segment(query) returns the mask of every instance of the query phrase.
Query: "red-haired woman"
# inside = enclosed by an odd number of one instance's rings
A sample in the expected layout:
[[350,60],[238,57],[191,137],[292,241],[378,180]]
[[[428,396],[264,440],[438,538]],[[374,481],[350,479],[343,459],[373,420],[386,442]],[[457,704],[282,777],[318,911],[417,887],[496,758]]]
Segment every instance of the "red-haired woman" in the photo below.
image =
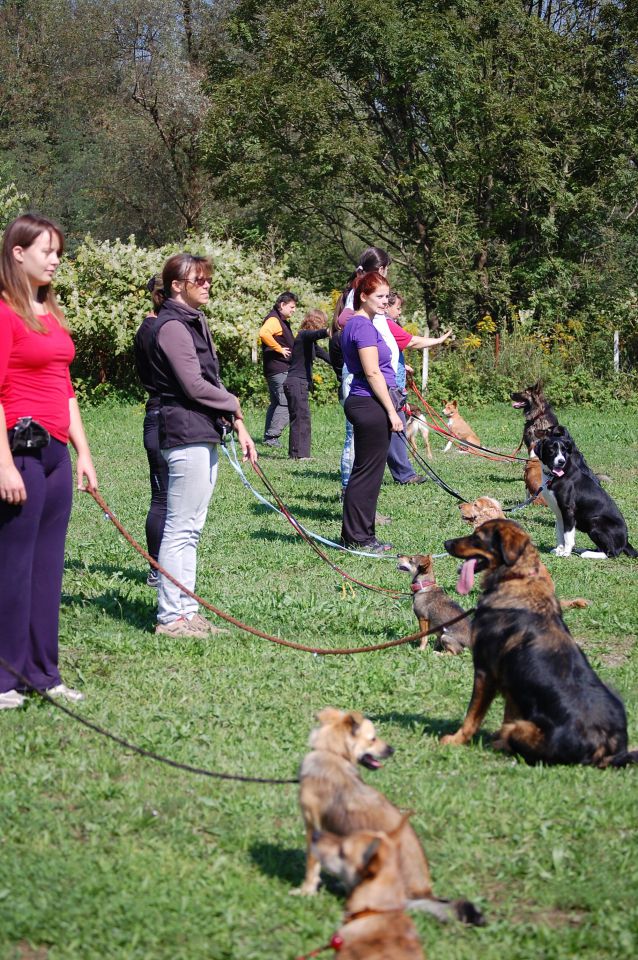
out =
[[[74,348],[62,310],[58,306],[51,284],[64,246],[60,227],[43,217],[28,213],[12,222],[4,232],[0,263],[0,656],[35,688],[74,701],[83,699],[83,694],[62,684],[58,667],[58,623],[64,560],[64,547],[72,500],[72,467],[67,445],[69,439],[77,452],[77,486],[81,490],[85,481],[97,488],[97,480],[69,374]],[[20,707],[24,701],[24,683],[0,665],[0,708]]]
[[345,402],[345,414],[354,427],[355,455],[353,469],[344,495],[343,508],[342,541],[346,546],[364,549],[368,552],[382,553],[392,546],[378,542],[375,531],[375,512],[392,432],[402,432],[403,426],[389,391],[397,389],[391,352],[372,321],[376,314],[385,314],[390,286],[381,274],[375,272],[365,274],[355,280],[353,302],[355,313],[349,320],[342,333],[341,344],[345,364],[353,377],[350,392]]

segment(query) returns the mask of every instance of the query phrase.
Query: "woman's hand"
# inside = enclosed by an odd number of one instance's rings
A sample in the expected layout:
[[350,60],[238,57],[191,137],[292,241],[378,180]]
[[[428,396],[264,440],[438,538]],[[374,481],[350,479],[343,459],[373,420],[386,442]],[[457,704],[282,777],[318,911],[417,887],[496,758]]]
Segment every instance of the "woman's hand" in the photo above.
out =
[[448,329],[440,338],[439,337],[437,343],[442,343],[446,341],[450,336],[453,340],[454,339],[454,335],[452,329]]
[[18,506],[24,503],[27,498],[26,489],[20,473],[13,462],[0,467],[0,501],[3,501],[10,505]]
[[86,453],[82,453],[77,455],[76,467],[77,489],[84,491],[89,487],[93,489],[97,490],[98,486],[97,476],[90,454]]
[[391,427],[393,432],[403,432],[404,426],[402,421],[396,412],[397,411],[393,411],[389,416]]
[[235,420],[235,426],[238,441],[242,450],[243,457],[242,458],[243,462],[249,461],[252,465],[257,462],[257,452],[254,442],[246,429],[242,420]]

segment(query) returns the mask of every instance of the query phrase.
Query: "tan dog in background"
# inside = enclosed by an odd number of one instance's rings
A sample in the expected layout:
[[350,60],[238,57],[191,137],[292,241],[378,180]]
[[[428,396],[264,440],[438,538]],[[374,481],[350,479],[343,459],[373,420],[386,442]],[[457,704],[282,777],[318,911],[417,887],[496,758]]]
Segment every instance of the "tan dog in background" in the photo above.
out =
[[429,429],[424,412],[419,408],[406,402],[404,406],[404,411],[407,418],[406,426],[405,430],[406,438],[412,449],[416,454],[416,440],[420,434],[426,449],[428,459],[433,460],[433,455],[429,440]]
[[[314,831],[329,831],[342,838],[361,830],[381,831],[391,834],[402,822],[402,814],[385,796],[364,782],[359,775],[358,764],[374,770],[382,766],[382,761],[393,754],[393,748],[379,738],[371,721],[358,712],[341,710],[328,707],[316,714],[319,725],[310,734],[311,752],[304,758],[300,772],[300,804],[306,829],[307,845],[306,875],[302,885],[296,893],[314,895],[319,887],[321,864],[313,850],[312,839]],[[399,855],[401,874],[409,906],[428,912],[443,921],[458,919],[466,923],[482,925],[484,921],[481,913],[471,902],[464,900],[451,901],[440,899],[433,894],[428,861],[413,828],[407,823],[399,836]]]
[[313,833],[311,849],[314,856],[328,872],[340,878],[347,888],[346,915],[336,935],[340,942],[338,948],[340,960],[425,960],[415,925],[405,912],[407,898],[400,865],[400,837],[408,817],[404,816],[395,830],[389,833],[374,831],[357,831],[344,838],[331,833],[317,831]]
[[[543,481],[542,466],[540,461],[533,453],[532,447],[532,456],[526,461],[524,469],[524,482],[530,497],[539,491]],[[547,506],[547,503],[542,494],[538,494],[532,502],[532,506]]]
[[[452,433],[460,440],[465,440],[477,446],[480,446],[480,440],[470,426],[458,413],[458,405],[456,400],[452,400],[447,403],[443,410],[443,414],[447,419],[447,424]],[[444,453],[448,452],[452,445],[451,439],[447,444],[443,451]],[[460,446],[459,450],[463,452],[467,452],[467,447]]]

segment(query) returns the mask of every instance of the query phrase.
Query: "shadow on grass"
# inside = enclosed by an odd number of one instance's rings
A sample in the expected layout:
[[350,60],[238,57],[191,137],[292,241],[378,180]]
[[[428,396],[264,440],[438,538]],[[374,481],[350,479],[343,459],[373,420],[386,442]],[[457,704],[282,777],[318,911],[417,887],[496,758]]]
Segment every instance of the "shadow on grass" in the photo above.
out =
[[[286,506],[295,518],[309,518],[325,522],[336,521],[340,522],[341,514],[341,507],[335,500],[333,510],[329,505],[325,507],[310,507],[297,504],[289,500],[284,502]],[[255,515],[261,515],[263,510],[266,509],[263,505],[256,503],[250,507],[252,511]]]
[[[444,718],[428,717],[422,714],[410,713],[403,713],[395,711],[390,711],[385,713],[370,714],[370,719],[379,724],[387,722],[396,724],[416,732],[420,732],[421,736],[433,736],[438,738],[445,735],[454,733],[459,729],[463,718]],[[492,734],[480,730],[472,742],[480,743],[484,746],[488,746],[492,740]]]
[[83,594],[75,594],[63,593],[61,599],[61,606],[72,608],[76,606],[80,608],[94,607],[118,622],[124,621],[139,629],[152,631],[155,621],[156,601],[154,597],[150,597],[149,601],[132,599],[110,589],[99,595],[88,597]]
[[121,575],[128,581],[145,584],[148,573],[148,569],[145,561],[140,555],[140,564],[144,564],[143,568],[122,567],[118,565],[103,563],[95,563],[85,564],[76,559],[70,559],[65,562],[65,569],[73,570],[77,570],[88,573],[100,572],[108,576]]
[[[288,884],[293,888],[299,887],[303,881],[305,874],[305,851],[295,848],[284,848],[274,843],[254,843],[250,848],[250,857],[264,875],[276,878]],[[339,897],[343,897],[344,889],[337,879],[322,874],[322,885],[332,894]]]

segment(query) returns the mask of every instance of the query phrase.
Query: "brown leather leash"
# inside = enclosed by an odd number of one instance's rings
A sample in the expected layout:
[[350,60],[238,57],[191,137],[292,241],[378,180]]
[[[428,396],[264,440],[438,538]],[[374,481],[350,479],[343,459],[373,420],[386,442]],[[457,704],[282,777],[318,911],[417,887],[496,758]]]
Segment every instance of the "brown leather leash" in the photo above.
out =
[[390,641],[363,647],[329,649],[309,646],[274,636],[244,623],[233,616],[217,608],[186,587],[159,565],[125,528],[113,513],[97,490],[87,486],[84,491],[89,493],[105,515],[127,541],[152,567],[156,569],[186,595],[217,616],[240,629],[260,638],[286,647],[319,656],[336,655],[350,655],[375,652],[417,641],[423,637],[437,633],[453,625],[474,613],[476,608],[471,608],[437,628],[412,634]]

